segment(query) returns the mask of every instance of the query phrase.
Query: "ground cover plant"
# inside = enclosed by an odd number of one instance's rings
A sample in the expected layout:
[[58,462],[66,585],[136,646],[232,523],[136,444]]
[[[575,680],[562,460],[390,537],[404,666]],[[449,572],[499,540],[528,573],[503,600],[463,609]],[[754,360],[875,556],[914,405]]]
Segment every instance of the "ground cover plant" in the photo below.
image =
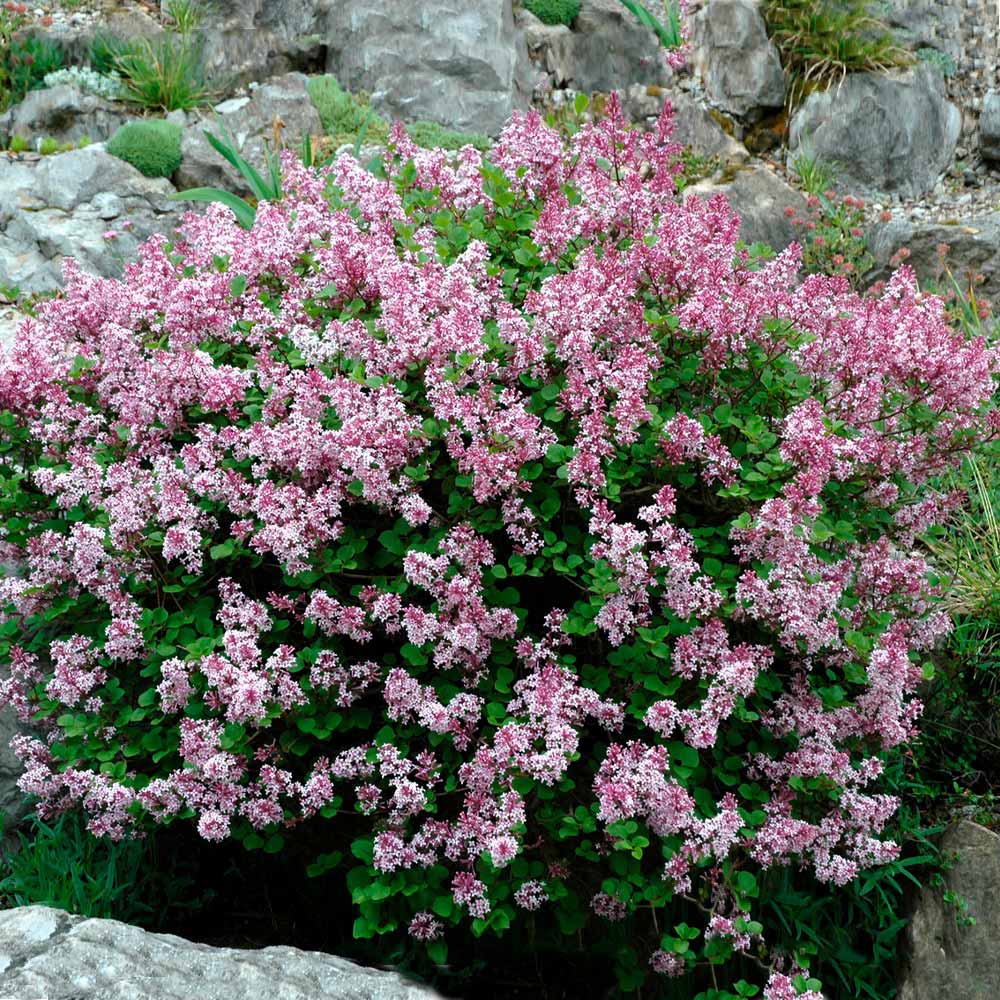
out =
[[818,999],[808,946],[778,953],[764,936],[762,888],[786,871],[839,887],[899,856],[885,829],[898,804],[882,779],[885,755],[913,738],[930,648],[950,627],[917,541],[956,502],[937,482],[995,427],[995,354],[984,339],[949,326],[942,300],[922,293],[905,267],[876,295],[859,296],[843,276],[798,278],[797,246],[764,263],[737,246],[739,223],[723,197],[677,203],[673,176],[682,166],[667,112],[653,134],[628,130],[613,96],[601,120],[565,139],[534,114],[515,114],[492,152],[420,150],[398,125],[382,165],[368,172],[350,155],[316,171],[284,152],[281,199],[261,202],[248,229],[222,204],[188,217],[175,242],[152,238],[121,280],[91,278],[69,263],[65,296],[41,305],[0,364],[2,560],[24,570],[0,581],[0,652],[12,670],[0,693],[40,734],[15,739],[42,820],[79,810],[93,833],[119,840],[160,824],[279,855],[322,842],[309,861],[314,878],[347,881],[359,939],[406,934],[442,964],[450,941],[529,928],[537,942],[599,942],[626,992],[652,979],[654,995]]
[[525,0],[525,8],[547,25],[570,25],[580,11],[580,5],[579,0]]
[[169,177],[179,168],[182,159],[181,148],[181,127],[174,123],[159,118],[128,122],[118,128],[107,144],[108,152],[131,164],[147,177]]

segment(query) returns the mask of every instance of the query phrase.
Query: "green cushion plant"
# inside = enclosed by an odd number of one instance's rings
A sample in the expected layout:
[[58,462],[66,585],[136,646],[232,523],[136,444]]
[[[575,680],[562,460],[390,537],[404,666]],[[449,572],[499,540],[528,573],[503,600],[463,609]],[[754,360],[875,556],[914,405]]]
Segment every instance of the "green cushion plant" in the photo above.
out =
[[132,165],[147,177],[170,177],[181,164],[181,128],[174,123],[161,119],[129,122],[119,128],[108,142],[107,147],[109,152]]
[[544,23],[551,25],[569,25],[580,12],[580,0],[525,0],[526,9]]

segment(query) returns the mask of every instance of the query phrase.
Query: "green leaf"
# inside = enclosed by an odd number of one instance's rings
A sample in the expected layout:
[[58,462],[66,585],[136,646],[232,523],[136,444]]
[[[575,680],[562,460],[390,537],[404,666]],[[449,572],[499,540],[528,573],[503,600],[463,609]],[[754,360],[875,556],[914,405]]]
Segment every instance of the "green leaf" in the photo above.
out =
[[233,554],[235,547],[235,543],[233,539],[229,539],[210,548],[209,553],[212,560],[218,561],[229,557]]
[[252,229],[255,221],[256,209],[243,199],[227,191],[219,189],[206,187],[185,190],[168,196],[171,200],[185,200],[206,203],[218,202],[223,204],[233,212],[239,225],[245,229]]
[[436,939],[427,943],[427,954],[431,961],[438,965],[444,965],[447,961],[448,950],[447,944],[443,938]]
[[360,838],[352,842],[351,847],[351,852],[353,856],[371,865],[373,854],[373,843],[372,839]]
[[[257,170],[235,150],[235,145],[231,136],[227,135],[229,142],[225,143],[207,129],[202,131],[213,148],[229,162],[246,180],[255,198],[259,201],[273,201],[280,197],[280,177],[278,185],[268,184]],[[226,127],[222,126],[224,133]]]

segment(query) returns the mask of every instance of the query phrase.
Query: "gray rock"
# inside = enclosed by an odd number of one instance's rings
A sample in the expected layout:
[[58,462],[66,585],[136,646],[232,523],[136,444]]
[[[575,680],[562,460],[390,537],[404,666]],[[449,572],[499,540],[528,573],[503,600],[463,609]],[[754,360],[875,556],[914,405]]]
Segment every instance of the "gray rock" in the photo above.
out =
[[[224,91],[234,84],[263,79],[295,70],[321,70],[324,57],[323,40],[318,36],[319,16],[326,5],[312,0],[214,0],[205,6],[206,23],[201,31],[202,61],[207,78],[217,91]],[[161,0],[161,8],[165,8],[169,0]]]
[[562,88],[571,86],[577,73],[575,54],[576,35],[567,25],[547,25],[525,9],[517,11],[517,26],[521,29],[530,58],[548,78],[551,87]]
[[[19,720],[14,709],[8,706],[0,710],[0,834],[7,835],[11,830],[29,811],[29,798],[18,788],[17,783],[23,772],[23,765],[9,745],[14,735],[29,734],[37,737],[38,733]],[[0,354],[11,343],[26,317],[12,305],[0,305]],[[0,578],[18,575],[18,566],[0,561]],[[10,676],[9,667],[5,666],[0,669],[0,673],[6,680]]]
[[[3,303],[0,307],[0,351],[12,342],[20,325],[24,318],[23,314],[13,305]],[[3,787],[4,778],[3,773],[3,765],[0,763],[0,809],[3,809],[2,800],[4,796]],[[2,759],[2,748],[7,744],[1,731],[0,733],[0,759]],[[0,576],[7,569],[0,563]],[[0,721],[0,731],[4,724]],[[9,741],[9,736],[5,739]]]
[[[108,277],[119,272],[123,260],[133,256],[139,243],[155,232],[168,234],[176,227],[187,205],[167,199],[175,190],[168,180],[147,178],[130,165],[106,152],[102,143],[32,161],[0,160],[0,285],[17,286],[24,293],[49,292],[62,286],[62,259],[73,256],[90,272]],[[110,243],[103,234],[112,229],[120,234]],[[120,225],[127,219],[132,224],[127,230]]]
[[680,91],[670,93],[668,98],[673,108],[675,116],[675,130],[673,138],[692,150],[696,155],[707,157],[718,157],[722,165],[744,163],[750,156],[744,146],[725,131],[709,111],[690,95]]
[[[8,707],[0,711],[0,825],[5,831],[22,819],[28,813],[28,798],[17,786],[17,782],[23,772],[23,767],[19,759],[9,747],[10,740],[13,736],[27,731],[17,718],[13,709]],[[8,319],[0,312],[0,350],[12,339],[23,317]]]
[[976,289],[976,294],[1000,306],[1000,215],[970,219],[954,225],[937,222],[916,222],[900,218],[876,225],[869,235],[869,246],[877,264],[869,276],[872,280],[887,279],[891,272],[889,261],[903,246],[911,251],[906,263],[914,268],[920,281],[930,287],[941,284],[940,261],[937,248],[942,244],[948,244],[947,264],[958,281],[965,287],[969,275],[982,274],[986,281]]
[[68,84],[29,92],[24,100],[0,116],[0,142],[8,146],[11,136],[18,135],[31,139],[38,137],[50,137],[61,143],[71,141],[75,142],[86,136],[95,141],[105,141],[122,124],[133,116],[124,108]]
[[355,0],[330,4],[321,33],[328,46],[327,68],[346,89],[369,91],[374,106],[387,116],[404,120],[431,119],[454,128],[497,135],[515,107],[526,106],[531,90],[526,78],[527,53],[522,36],[515,29],[510,0],[426,0],[418,4],[392,0]]
[[993,160],[1000,160],[1000,91],[991,90],[984,97],[982,110],[979,120],[979,132],[980,152],[984,159]]
[[564,26],[547,26],[528,15],[524,17],[526,41],[536,60],[542,61],[557,87],[569,86],[584,93],[624,90],[631,84],[662,84],[668,77],[655,36],[646,28],[617,0],[582,0],[580,12],[570,29]]
[[785,96],[785,78],[778,51],[768,38],[764,21],[755,3],[750,0],[712,0],[694,18],[692,63],[696,71],[701,75],[707,96],[721,109],[735,115],[755,119],[765,110],[782,108]]
[[904,196],[919,196],[932,190],[940,174],[950,165],[961,130],[961,114],[945,97],[941,75],[925,64],[892,74],[866,73],[851,74],[830,89],[810,95],[793,117],[790,125],[789,148],[792,155],[802,152],[838,164],[840,185],[857,193],[898,193]]
[[228,131],[240,154],[258,169],[265,173],[265,146],[272,146],[276,116],[283,125],[281,132],[284,144],[296,150],[305,135],[319,135],[322,131],[321,121],[307,93],[307,77],[300,73],[290,73],[271,80],[253,91],[252,96],[229,99],[216,106],[212,113],[190,114],[182,136],[182,164],[173,178],[180,188],[216,186],[242,193],[250,192],[246,182],[213,148],[203,133],[207,129],[223,139],[223,131]]
[[[630,121],[640,123],[651,123],[659,116],[665,103],[671,104],[675,126],[672,138],[698,156],[709,158],[717,157],[721,165],[745,163],[750,157],[746,148],[726,131],[710,110],[689,93],[682,90],[669,90],[653,85],[632,84],[623,96],[623,108]],[[719,120],[727,120],[719,113]]]
[[806,211],[806,198],[761,163],[736,169],[731,180],[717,181],[713,179],[704,180],[685,189],[684,195],[695,195],[706,198],[722,192],[741,219],[741,239],[745,244],[764,243],[781,252],[799,236],[784,210],[789,207],[802,216]]
[[959,5],[944,3],[939,0],[883,0],[881,9],[883,17],[899,42],[911,49],[927,47],[935,49],[956,60],[962,56],[962,13]]
[[83,21],[61,20],[44,29],[36,28],[31,31],[59,44],[66,51],[66,65],[81,65],[89,62],[90,46],[96,34],[103,34],[127,39],[154,38],[163,34],[163,27],[157,20],[138,7],[126,8],[120,5],[106,5],[99,19]]
[[[1000,915],[996,903],[1000,889],[1000,836],[977,824],[963,820],[949,828],[942,840],[941,849],[947,855],[957,854],[957,861],[946,874],[944,887],[929,886],[920,891],[907,932],[906,963],[898,996],[901,1000],[992,1000],[1000,995],[1000,965],[997,948],[1000,937]],[[943,902],[943,890],[950,890],[969,904],[968,914],[977,921],[973,926],[958,926],[955,906]]]
[[439,994],[396,973],[367,968],[335,956],[283,947],[252,949],[213,948],[170,935],[155,934],[112,920],[82,918],[40,905],[0,912],[0,996],[23,999],[44,997],[69,1000],[238,1000],[267,996],[271,1000],[432,1000]]

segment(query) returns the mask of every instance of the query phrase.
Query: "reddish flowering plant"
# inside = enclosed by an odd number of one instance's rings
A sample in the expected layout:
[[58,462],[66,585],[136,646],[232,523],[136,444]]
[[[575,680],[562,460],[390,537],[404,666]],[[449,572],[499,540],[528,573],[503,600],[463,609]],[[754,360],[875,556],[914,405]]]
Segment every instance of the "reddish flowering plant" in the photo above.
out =
[[869,250],[865,234],[864,201],[849,195],[841,197],[833,189],[820,194],[809,194],[805,216],[799,217],[793,208],[784,210],[794,224],[804,230],[802,261],[803,269],[808,273],[843,275],[854,287],[860,287],[865,274],[871,270],[874,260]]
[[11,55],[10,48],[15,35],[29,23],[30,19],[28,8],[25,4],[6,0],[0,7],[0,111],[6,109],[10,102],[10,90],[11,78],[10,67]]
[[[879,791],[880,754],[914,734],[922,653],[949,627],[913,542],[949,504],[928,484],[996,427],[994,351],[948,326],[940,299],[920,293],[909,270],[899,271],[879,296],[859,296],[842,277],[798,276],[797,246],[761,265],[736,244],[739,224],[723,198],[677,202],[670,115],[648,136],[626,128],[614,97],[605,118],[564,141],[534,114],[514,116],[492,155],[416,149],[400,127],[380,169],[367,171],[348,155],[317,172],[285,156],[282,201],[261,204],[249,232],[221,205],[188,217],[175,242],[152,238],[120,280],[95,279],[68,264],[66,293],[26,322],[0,366],[5,561],[20,570],[0,582],[2,652],[11,672],[0,693],[39,734],[14,740],[43,817],[82,808],[94,833],[121,839],[155,823],[191,821],[207,841],[232,838],[273,852],[319,830],[331,849],[313,869],[346,868],[361,938],[406,929],[440,961],[459,924],[500,934],[522,917],[614,942],[623,986],[747,954],[770,966],[754,906],[771,869],[794,864],[838,885],[897,853],[883,833],[896,802]],[[778,963],[761,974],[773,999],[817,987]]]

